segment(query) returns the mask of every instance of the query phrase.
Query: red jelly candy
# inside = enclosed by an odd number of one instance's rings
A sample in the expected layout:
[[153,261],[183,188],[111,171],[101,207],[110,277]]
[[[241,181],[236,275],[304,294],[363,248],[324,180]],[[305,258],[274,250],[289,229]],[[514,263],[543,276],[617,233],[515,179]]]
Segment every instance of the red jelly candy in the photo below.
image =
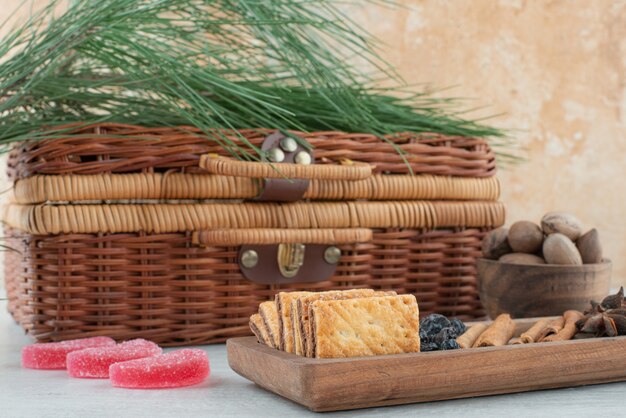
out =
[[156,343],[142,339],[135,339],[110,347],[105,347],[91,348],[73,352],[68,354],[67,359],[67,368],[69,376],[80,378],[109,378],[109,368],[113,363],[121,362],[153,356],[160,355],[163,351]]
[[22,363],[23,367],[35,369],[48,369],[50,370],[66,368],[66,355],[71,352],[88,348],[98,347],[115,346],[115,341],[108,337],[93,337],[91,338],[77,339],[51,343],[40,343],[25,346],[22,350]]
[[113,364],[110,368],[110,378],[113,386],[127,388],[172,388],[192,385],[204,381],[209,375],[210,370],[208,356],[202,349],[183,349],[164,354],[159,356]]

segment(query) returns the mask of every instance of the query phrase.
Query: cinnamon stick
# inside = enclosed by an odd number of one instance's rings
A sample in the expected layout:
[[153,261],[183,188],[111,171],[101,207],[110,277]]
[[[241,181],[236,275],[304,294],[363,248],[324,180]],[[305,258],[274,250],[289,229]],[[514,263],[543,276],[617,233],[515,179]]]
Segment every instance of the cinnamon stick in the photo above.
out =
[[523,340],[519,337],[513,337],[508,343],[508,345],[513,345],[524,344]]
[[515,324],[509,314],[500,314],[494,321],[479,337],[474,344],[473,347],[501,346],[506,345],[513,336],[515,332]]
[[540,340],[543,335],[547,334],[547,328],[549,324],[548,320],[544,319],[541,319],[535,323],[530,329],[520,335],[522,343],[533,343]]
[[542,333],[539,340],[534,340],[537,342],[543,342],[547,337],[551,335],[556,334],[562,330],[564,326],[565,320],[562,316],[549,321],[549,323]]
[[471,348],[477,339],[488,327],[485,323],[478,323],[469,328],[464,334],[456,339],[457,343],[462,349]]
[[541,341],[543,342],[564,341],[572,339],[576,334],[578,330],[576,326],[576,322],[584,317],[584,316],[581,312],[573,310],[569,310],[564,313],[563,317],[564,321],[564,326],[558,333],[548,336]]

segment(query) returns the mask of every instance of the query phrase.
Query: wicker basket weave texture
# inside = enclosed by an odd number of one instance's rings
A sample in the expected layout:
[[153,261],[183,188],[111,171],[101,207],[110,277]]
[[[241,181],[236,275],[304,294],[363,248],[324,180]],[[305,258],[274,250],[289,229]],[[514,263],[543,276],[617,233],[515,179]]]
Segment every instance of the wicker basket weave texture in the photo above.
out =
[[[117,339],[148,338],[163,345],[183,345],[221,342],[231,337],[249,334],[248,321],[250,315],[256,312],[259,303],[272,298],[277,291],[303,289],[300,284],[266,285],[252,283],[242,276],[238,264],[238,247],[200,247],[193,244],[192,233],[63,234],[35,236],[7,228],[4,233],[12,237],[9,244],[20,252],[7,252],[5,269],[9,309],[20,325],[39,341],[52,341],[107,334]],[[418,295],[422,316],[433,311],[467,320],[485,315],[476,291],[474,259],[479,255],[480,243],[487,228],[423,230],[393,228],[376,230],[371,243],[341,245],[342,257],[334,276],[328,280],[306,284],[306,289],[317,290],[363,288],[388,289]]]
[[[199,129],[191,127],[165,128],[145,128],[136,126],[113,124],[100,124],[91,126],[78,127],[65,138],[58,138],[31,143],[25,143],[10,154],[8,169],[9,177],[15,180],[39,174],[63,175],[76,174],[95,174],[181,171],[189,173],[205,172],[198,167],[201,156],[208,154],[229,155],[216,141],[210,141]],[[339,163],[344,160],[372,164],[374,173],[397,174],[428,174],[444,176],[473,177],[492,177],[496,170],[495,155],[484,140],[475,138],[452,137],[435,134],[415,134],[405,133],[387,136],[387,140],[395,144],[404,153],[400,154],[391,144],[374,135],[366,134],[335,132],[316,132],[310,133],[292,132],[313,145],[317,163]],[[269,129],[250,129],[215,133],[228,137],[244,149],[251,151],[241,140],[241,136],[257,147],[274,131]]]
[[[417,294],[422,315],[434,311],[468,320],[485,315],[476,291],[475,262],[485,232],[504,223],[504,207],[496,201],[499,195],[494,155],[484,140],[426,134],[400,134],[388,137],[407,154],[401,157],[392,145],[372,135],[335,132],[295,133],[313,145],[317,164],[371,164],[374,175],[366,177],[360,168],[351,181],[320,178],[312,180],[304,198],[312,201],[283,204],[240,202],[259,194],[258,180],[208,173],[198,165],[204,154],[228,155],[196,128],[145,128],[125,125],[105,124],[78,128],[67,137],[24,144],[10,153],[9,174],[16,182],[16,201],[5,210],[6,233],[17,252],[8,252],[5,267],[9,309],[19,323],[41,342],[107,334],[119,339],[143,337],[168,346],[219,342],[233,336],[248,334],[248,318],[263,300],[271,299],[279,290],[321,290],[363,288],[385,289]],[[318,283],[268,285],[250,282],[242,276],[238,262],[239,244],[246,236],[259,243],[305,239],[313,242],[350,237],[356,242],[340,243],[342,255],[334,276]],[[258,147],[271,131],[261,128],[237,132]],[[213,169],[229,171],[234,165],[219,161]],[[240,141],[233,131],[220,133]],[[210,203],[198,203],[196,199],[219,199]],[[178,199],[169,204],[163,199]]]
[[88,233],[120,233],[141,231],[151,233],[180,232],[210,229],[274,228],[294,229],[341,228],[427,228],[472,227],[492,227],[501,225],[504,221],[504,206],[496,202],[465,202],[389,201],[385,202],[301,202],[287,204],[265,203],[156,204],[50,205],[7,205],[2,218],[8,225],[33,234]]
[[[135,174],[63,175],[39,175],[19,180],[15,184],[14,192],[16,201],[22,204],[31,204],[49,202],[70,202],[99,201],[183,199],[251,199],[259,195],[263,187],[257,179],[240,177],[199,174],[175,173],[139,173]],[[322,201],[349,200],[464,200],[495,201],[501,192],[497,177],[474,178],[421,175],[375,175],[365,180],[358,181],[326,180],[312,180],[303,198]]]

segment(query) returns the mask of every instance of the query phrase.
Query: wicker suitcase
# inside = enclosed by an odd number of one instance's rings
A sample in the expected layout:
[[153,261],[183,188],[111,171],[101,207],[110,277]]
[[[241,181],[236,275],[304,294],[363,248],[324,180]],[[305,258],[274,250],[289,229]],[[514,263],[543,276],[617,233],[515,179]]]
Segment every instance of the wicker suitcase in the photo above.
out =
[[119,339],[143,337],[165,345],[210,343],[249,333],[248,319],[261,302],[283,289],[323,290],[368,287],[416,294],[422,315],[434,311],[468,320],[485,315],[476,292],[475,263],[484,233],[504,223],[493,154],[484,140],[436,135],[400,134],[383,139],[372,135],[329,132],[283,134],[261,129],[219,133],[230,136],[244,147],[261,147],[275,163],[238,161],[225,154],[222,148],[195,128],[147,128],[111,124],[75,128],[74,132],[55,139],[20,145],[9,157],[9,175],[15,181],[14,202],[4,208],[5,233],[13,250],[6,253],[5,276],[11,314],[28,332],[41,342],[107,334]]

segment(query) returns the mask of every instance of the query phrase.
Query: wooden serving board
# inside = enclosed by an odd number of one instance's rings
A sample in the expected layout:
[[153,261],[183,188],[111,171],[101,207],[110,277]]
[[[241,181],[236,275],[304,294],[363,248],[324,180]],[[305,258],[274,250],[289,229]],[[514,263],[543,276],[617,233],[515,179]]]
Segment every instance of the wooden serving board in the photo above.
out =
[[[333,411],[481,396],[585,385],[626,380],[626,337],[587,339],[558,342],[393,355],[337,359],[311,359],[279,351],[258,343],[253,336],[227,340],[228,363],[235,372],[268,390],[300,404],[313,411]],[[518,335],[528,329],[537,319],[516,320]]]

